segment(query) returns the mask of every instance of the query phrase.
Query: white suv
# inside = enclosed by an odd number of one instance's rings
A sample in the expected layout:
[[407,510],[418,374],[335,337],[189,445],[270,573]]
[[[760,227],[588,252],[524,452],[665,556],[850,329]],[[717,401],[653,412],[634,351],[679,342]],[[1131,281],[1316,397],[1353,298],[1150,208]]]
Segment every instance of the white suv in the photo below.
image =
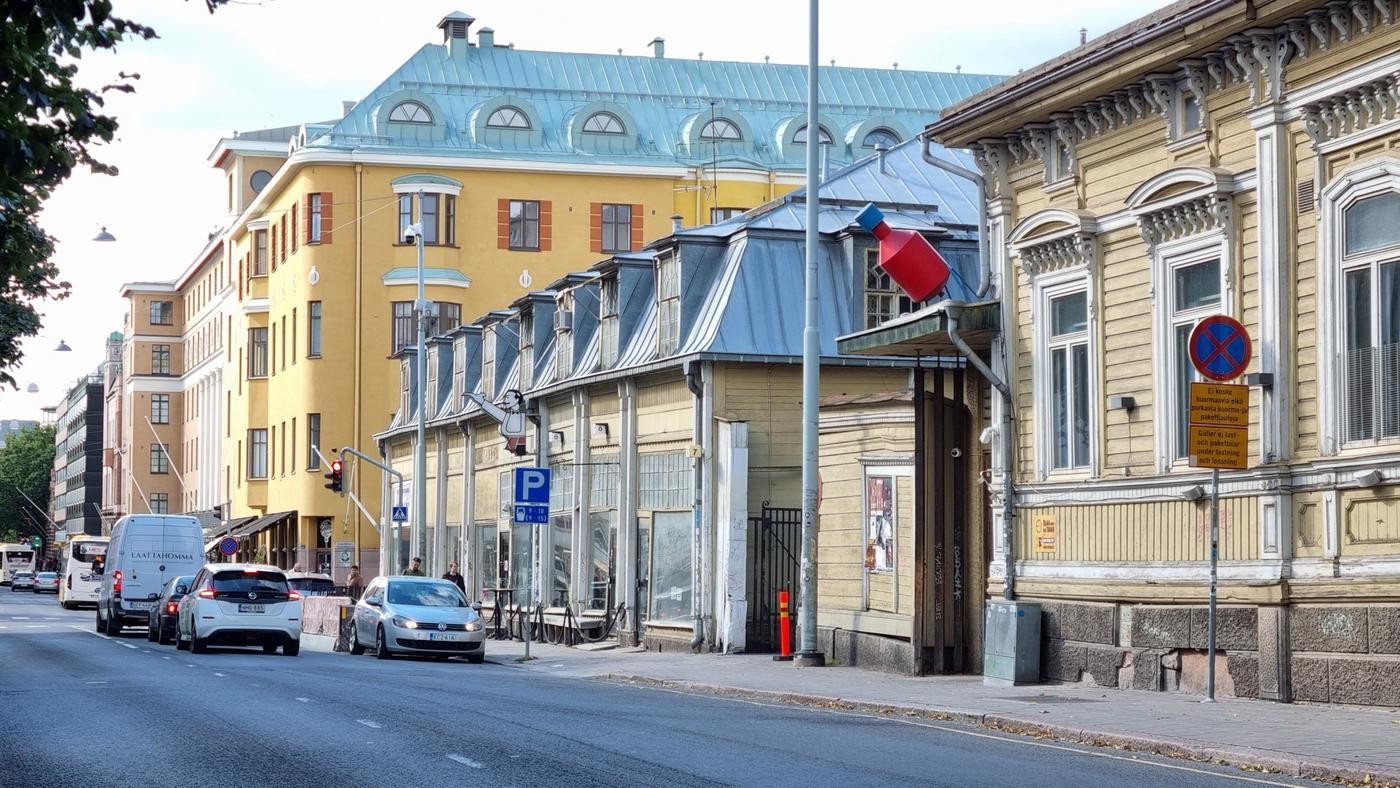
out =
[[285,656],[298,655],[302,613],[301,594],[289,588],[285,572],[271,565],[221,563],[207,565],[196,574],[188,594],[180,601],[177,614],[176,648],[202,653],[211,645],[261,645],[265,653],[274,653],[280,645]]

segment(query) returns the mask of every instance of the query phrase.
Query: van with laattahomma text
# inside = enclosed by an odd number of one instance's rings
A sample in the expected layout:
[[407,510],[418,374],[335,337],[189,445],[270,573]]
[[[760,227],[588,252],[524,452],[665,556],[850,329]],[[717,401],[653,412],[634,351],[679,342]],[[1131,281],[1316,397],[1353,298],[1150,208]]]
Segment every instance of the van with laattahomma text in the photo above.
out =
[[99,633],[118,635],[127,623],[148,624],[150,612],[167,580],[177,576],[194,574],[204,566],[202,529],[195,517],[145,514],[123,516],[114,525],[103,565],[97,603],[96,628]]

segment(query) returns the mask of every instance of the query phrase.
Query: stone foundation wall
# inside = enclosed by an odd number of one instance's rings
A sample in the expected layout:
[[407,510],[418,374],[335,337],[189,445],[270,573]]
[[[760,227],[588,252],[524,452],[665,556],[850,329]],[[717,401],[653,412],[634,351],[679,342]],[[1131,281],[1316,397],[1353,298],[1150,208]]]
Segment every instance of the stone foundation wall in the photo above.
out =
[[907,640],[848,630],[818,627],[818,647],[823,650],[829,663],[909,675],[914,675],[916,670],[912,646]]
[[[1218,606],[1216,677],[1217,696],[1400,706],[1400,605],[1300,605],[1292,606]],[[1044,601],[1042,605],[1042,676],[1047,680],[1131,689],[1205,694],[1207,668],[1207,607],[1199,606]]]

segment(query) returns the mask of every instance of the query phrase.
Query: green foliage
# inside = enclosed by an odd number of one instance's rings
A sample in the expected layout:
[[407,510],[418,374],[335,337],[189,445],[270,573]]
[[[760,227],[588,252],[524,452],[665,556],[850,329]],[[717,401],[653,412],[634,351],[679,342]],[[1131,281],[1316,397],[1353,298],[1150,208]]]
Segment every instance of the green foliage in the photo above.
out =
[[[95,91],[75,85],[79,61],[86,51],[113,50],[121,40],[154,38],[154,29],[113,15],[111,0],[0,0],[5,22],[0,27],[0,384],[16,385],[9,371],[22,357],[19,341],[38,332],[41,323],[34,303],[45,298],[60,299],[69,295],[70,283],[61,279],[52,259],[54,240],[39,225],[36,218],[43,204],[77,166],[86,166],[96,172],[116,175],[116,169],[94,158],[92,147],[112,140],[117,128],[117,119],[102,113],[103,95],[111,91],[132,92],[139,75],[120,73],[118,81]],[[204,0],[210,11],[227,0]]]
[[0,542],[27,541],[30,536],[42,532],[47,521],[50,498],[50,477],[55,457],[55,427],[47,425],[32,427],[12,435],[0,451]]

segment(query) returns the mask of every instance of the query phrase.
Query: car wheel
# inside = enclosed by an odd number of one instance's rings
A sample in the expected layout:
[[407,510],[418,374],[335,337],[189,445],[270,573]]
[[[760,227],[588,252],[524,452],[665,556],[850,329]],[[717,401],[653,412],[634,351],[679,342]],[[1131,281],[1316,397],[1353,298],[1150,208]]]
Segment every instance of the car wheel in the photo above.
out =
[[383,660],[391,657],[387,644],[386,638],[383,627],[381,626],[377,629],[376,638],[376,658]]
[[148,627],[147,638],[148,642],[156,642],[158,639],[158,624],[152,624],[148,622]]
[[483,663],[485,654],[480,654],[478,655],[467,655],[465,660],[469,663],[474,664],[479,664]]
[[107,625],[106,634],[111,637],[115,637],[120,636],[123,628],[123,622],[117,616],[113,615],[109,608],[109,615],[107,619]]
[[101,614],[101,610],[100,605],[95,611],[95,630],[100,634],[105,634],[106,630],[106,626]]
[[262,649],[263,653],[268,654],[273,654],[277,652],[278,646],[275,644],[268,643],[262,645]]
[[175,636],[175,645],[178,651],[186,650],[189,646],[188,642],[182,637],[177,624]]
[[352,623],[350,636],[349,649],[349,654],[357,656],[365,654],[365,646],[359,642],[358,635],[358,626]]
[[299,641],[292,641],[283,644],[282,651],[284,656],[298,656],[300,647]]
[[207,649],[206,640],[197,636],[197,629],[192,626],[190,637],[190,652],[197,654],[206,653]]
[[61,602],[61,607],[65,610],[74,610],[74,604],[66,601]]

